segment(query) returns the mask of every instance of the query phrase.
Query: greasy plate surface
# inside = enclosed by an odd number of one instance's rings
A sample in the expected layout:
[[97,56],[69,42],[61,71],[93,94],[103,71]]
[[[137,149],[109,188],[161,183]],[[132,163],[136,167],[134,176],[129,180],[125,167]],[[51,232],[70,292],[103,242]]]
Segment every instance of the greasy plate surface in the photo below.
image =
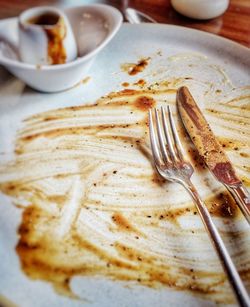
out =
[[[147,110],[151,105],[175,104],[175,91],[181,85],[187,85],[205,113],[210,123],[235,165],[242,179],[249,185],[249,80],[247,75],[249,68],[249,51],[241,46],[201,33],[170,26],[152,25],[134,26],[126,25],[98,58],[90,74],[90,80],[79,85],[70,91],[54,95],[44,95],[33,92],[2,70],[0,135],[1,161],[0,165],[1,213],[0,255],[2,260],[0,289],[2,297],[22,306],[66,305],[79,306],[153,306],[179,306],[185,304],[191,306],[212,305],[216,302],[233,304],[234,300],[219,263],[189,197],[179,186],[162,182],[155,174],[150,161],[150,153],[147,132]],[[213,215],[244,280],[249,288],[249,228],[232,201],[221,187],[204,168],[184,134],[182,126],[177,123],[197,171],[194,180]],[[129,63],[135,63],[144,58],[137,73],[128,74]],[[231,82],[219,67],[223,67]],[[78,295],[82,300],[73,297]]]

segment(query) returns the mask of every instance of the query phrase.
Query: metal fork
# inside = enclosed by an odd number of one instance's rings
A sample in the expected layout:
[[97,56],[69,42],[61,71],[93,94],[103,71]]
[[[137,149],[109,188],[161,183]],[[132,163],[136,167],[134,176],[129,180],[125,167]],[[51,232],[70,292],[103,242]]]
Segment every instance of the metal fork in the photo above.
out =
[[[193,167],[188,161],[184,160],[183,150],[176,129],[169,105],[167,109],[168,116],[166,116],[166,111],[162,106],[160,114],[156,108],[153,115],[151,109],[149,112],[149,124],[150,138],[153,157],[156,170],[164,179],[181,184],[188,192],[196,206],[206,230],[218,255],[225,272],[234,291],[236,297],[240,306],[250,306],[250,300],[246,289],[228,252],[216,227],[212,220],[210,215],[205,205],[202,201],[195,187],[191,181],[191,177],[194,171]],[[153,116],[155,119],[155,129]]]

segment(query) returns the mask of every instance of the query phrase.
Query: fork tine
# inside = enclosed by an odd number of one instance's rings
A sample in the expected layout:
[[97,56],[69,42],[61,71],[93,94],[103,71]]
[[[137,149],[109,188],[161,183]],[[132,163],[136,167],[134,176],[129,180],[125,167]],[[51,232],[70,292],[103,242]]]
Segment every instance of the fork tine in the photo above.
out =
[[148,115],[149,113],[149,124],[150,140],[152,151],[153,157],[156,163],[160,164],[161,161],[160,154],[157,143],[156,138],[155,132],[153,124],[152,110],[150,108]]
[[172,132],[173,138],[174,140],[177,153],[180,160],[184,160],[183,149],[183,148],[180,141],[177,131],[172,114],[172,112],[170,107],[168,104],[168,113],[170,125]]
[[155,109],[155,115],[157,131],[158,138],[161,151],[164,162],[168,163],[170,162],[166,148],[166,144],[164,139],[162,129],[160,123],[159,114],[158,116],[158,111],[159,110]]
[[169,154],[173,160],[176,160],[176,155],[171,138],[170,137],[169,129],[167,123],[167,121],[165,113],[165,108],[163,107],[161,107],[161,111],[162,117],[163,128],[166,140],[168,147]]

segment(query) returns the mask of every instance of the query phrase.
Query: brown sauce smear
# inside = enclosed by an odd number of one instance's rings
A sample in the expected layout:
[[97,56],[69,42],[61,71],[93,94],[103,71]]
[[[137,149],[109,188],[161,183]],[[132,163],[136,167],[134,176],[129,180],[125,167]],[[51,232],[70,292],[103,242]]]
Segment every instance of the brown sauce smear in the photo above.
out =
[[156,105],[156,101],[151,97],[147,96],[141,96],[137,98],[134,103],[135,107],[143,111],[147,111],[151,108],[152,108]]
[[200,172],[200,173],[204,172],[203,173],[207,171],[207,168],[203,159],[199,154],[197,150],[194,148],[189,148],[187,152],[189,157],[190,161],[195,168],[195,170]]
[[142,87],[146,85],[146,81],[143,79],[139,79],[138,81],[133,84],[141,87]]
[[136,228],[134,228],[134,226],[120,213],[115,213],[112,215],[112,219],[115,224],[121,229],[127,231],[132,231],[137,232]]
[[214,166],[213,172],[217,178],[218,178],[227,184],[232,184],[232,185],[240,183],[240,181],[236,175],[232,165],[230,162],[224,162],[222,163],[216,163],[215,168]]
[[246,144],[244,144],[244,143],[240,141],[235,139],[231,139],[223,137],[217,137],[218,140],[224,149],[231,149],[236,151],[246,146]]
[[217,194],[206,200],[206,204],[211,214],[215,216],[227,218],[234,218],[238,216],[239,212],[239,210],[234,200],[231,195],[227,192],[222,192]]
[[49,26],[56,25],[58,22],[60,17],[58,16],[60,15],[50,12],[49,13],[45,13],[28,19],[27,23],[32,24],[34,24],[44,26]]
[[136,64],[132,67],[131,68],[129,72],[129,75],[135,75],[141,72],[145,69],[149,62],[150,58],[145,58],[147,59],[142,59]]
[[48,39],[48,57],[51,64],[63,64],[66,62],[67,54],[66,56],[66,51],[63,44],[63,41],[66,35],[66,28],[64,22],[62,18],[60,18],[56,26],[50,29],[51,28],[45,28],[45,32],[46,32]]
[[178,90],[177,95],[179,102],[185,110],[190,118],[192,119],[192,123],[195,125],[196,125],[197,129],[201,129],[203,127],[201,127],[199,115],[197,110],[193,105],[193,97],[188,95],[186,87],[183,87]]
[[[89,182],[100,163],[99,158],[93,157],[87,151],[93,139],[96,145],[95,152],[101,152],[116,141],[127,150],[124,159],[131,155],[130,166],[134,165],[133,154],[136,149],[143,159],[147,157],[146,150],[149,146],[146,136],[148,128],[145,124],[145,111],[156,105],[156,100],[146,91],[125,90],[118,93],[113,93],[101,99],[93,106],[81,106],[49,111],[26,120],[24,130],[28,129],[28,136],[24,136],[20,133],[16,145],[16,160],[8,167],[18,173],[23,169],[24,173],[39,163],[42,170],[47,158],[50,172],[58,160],[53,157],[57,152],[68,153],[61,167],[73,161],[72,168],[52,173],[45,172],[48,177],[37,178],[36,171],[32,169],[31,177],[12,180],[0,184],[0,190],[7,195],[14,197],[20,196],[28,201],[29,205],[24,209],[21,223],[18,231],[19,239],[16,249],[23,271],[31,278],[50,282],[59,293],[75,298],[70,287],[70,281],[75,276],[103,276],[110,279],[127,282],[132,281],[145,286],[159,289],[166,287],[187,291],[206,299],[221,303],[235,303],[222,269],[197,268],[197,260],[188,259],[188,251],[182,243],[186,236],[198,236],[199,240],[208,240],[204,229],[182,228],[180,219],[193,217],[199,219],[197,211],[189,199],[185,203],[168,206],[169,199],[163,197],[158,200],[157,205],[153,203],[154,197],[169,188],[169,183],[163,180],[153,172],[146,174],[146,169],[140,174],[135,173],[126,175],[126,180],[132,180],[132,191],[126,192],[126,184],[121,186],[123,191],[119,192],[119,186],[112,186],[112,191],[108,190],[116,200],[94,198],[96,194],[102,196],[98,189],[108,187],[110,182],[119,182],[123,167],[119,168],[101,170],[94,182]],[[52,125],[77,118],[79,123],[86,110],[88,114],[97,112],[99,106],[111,108],[116,112],[129,108],[132,117],[133,113],[141,114],[141,119],[136,118],[135,123],[101,124],[90,127],[75,126],[73,121],[70,127],[56,128]],[[225,192],[220,192],[205,201],[212,215],[222,217],[227,221],[238,219],[239,211],[231,197]],[[79,189],[84,192],[84,197],[77,194],[73,197],[75,176],[79,176]],[[242,278],[249,283],[249,267],[246,265],[241,268]],[[143,198],[140,191],[147,184],[155,191]],[[120,132],[116,135],[100,135],[104,131],[117,128]],[[59,190],[47,191],[45,183],[51,187],[60,186]],[[142,134],[130,137],[126,134],[132,130]],[[245,233],[235,231],[232,236],[236,239]],[[39,125],[46,125],[47,132],[39,131]],[[77,206],[71,209],[71,198],[75,199]],[[152,199],[152,206],[143,206],[148,199]],[[86,154],[91,165],[86,167]],[[208,259],[207,266],[216,261]],[[62,190],[65,184],[68,189]],[[128,206],[129,211],[122,208]],[[71,215],[73,220],[67,220]],[[103,118],[100,113],[98,119]],[[118,152],[116,158],[122,153]],[[93,226],[89,227],[87,221]],[[85,142],[84,137],[89,137]],[[73,151],[79,149],[79,153]],[[105,218],[100,218],[104,214]]]
[[136,63],[126,63],[121,65],[122,70],[126,72],[130,75],[135,75],[141,72],[146,68],[149,63],[150,59],[150,57],[148,58],[144,58],[140,60]]

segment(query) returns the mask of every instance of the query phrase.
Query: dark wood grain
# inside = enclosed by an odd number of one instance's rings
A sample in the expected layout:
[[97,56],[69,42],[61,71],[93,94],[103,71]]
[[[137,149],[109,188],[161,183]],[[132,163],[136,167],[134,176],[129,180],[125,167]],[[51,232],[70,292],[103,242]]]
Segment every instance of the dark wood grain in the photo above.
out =
[[[140,10],[149,15],[161,23],[180,25],[209,32],[228,38],[248,47],[250,47],[250,0],[231,0],[228,10],[221,16],[212,20],[202,21],[187,18],[179,14],[171,7],[170,0],[130,0],[128,4],[129,6]],[[60,5],[63,1],[55,0],[0,0],[0,18],[4,18],[16,16],[29,7],[41,5]],[[122,10],[122,1],[114,0],[101,0],[99,1],[93,1],[112,5]],[[69,3],[73,3],[75,1],[69,1]]]

